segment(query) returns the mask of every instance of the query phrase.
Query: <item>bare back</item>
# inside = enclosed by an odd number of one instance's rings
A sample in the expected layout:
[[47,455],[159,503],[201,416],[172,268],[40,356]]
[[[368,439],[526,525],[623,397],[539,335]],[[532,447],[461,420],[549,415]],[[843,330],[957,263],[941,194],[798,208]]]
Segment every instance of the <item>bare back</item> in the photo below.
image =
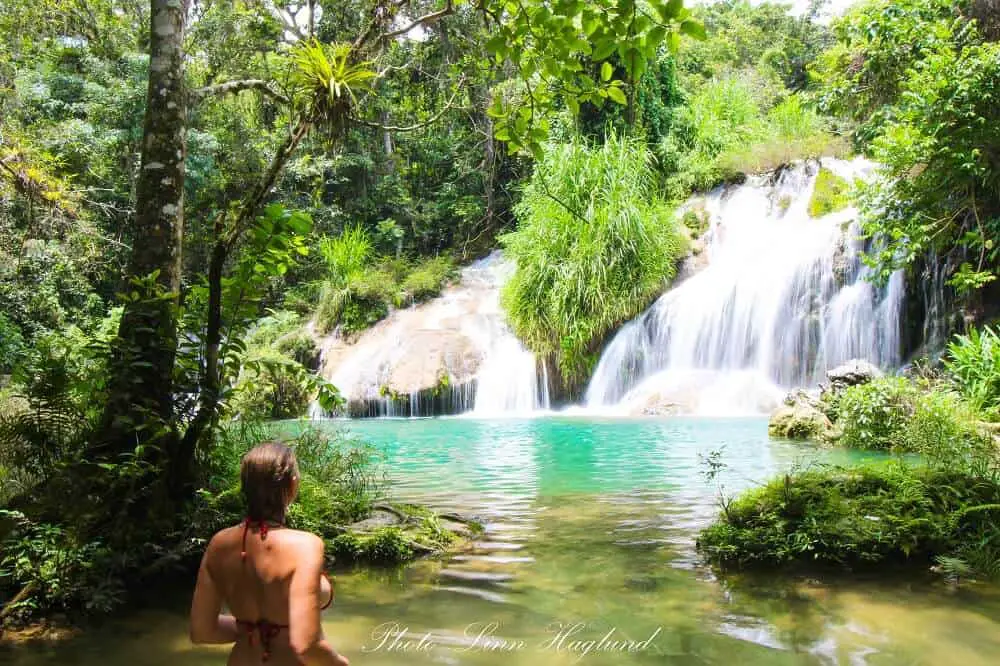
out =
[[[319,599],[329,599],[331,584],[321,575],[323,543],[313,534],[281,527],[271,527],[263,533],[255,526],[245,530],[242,525],[221,530],[210,542],[202,565],[219,596],[245,631],[241,631],[228,660],[229,666],[258,666],[266,656],[268,666],[287,666],[302,664],[292,647],[296,631],[306,628],[297,625],[315,625],[318,632]],[[262,621],[275,628],[270,636],[264,637],[252,625]]]

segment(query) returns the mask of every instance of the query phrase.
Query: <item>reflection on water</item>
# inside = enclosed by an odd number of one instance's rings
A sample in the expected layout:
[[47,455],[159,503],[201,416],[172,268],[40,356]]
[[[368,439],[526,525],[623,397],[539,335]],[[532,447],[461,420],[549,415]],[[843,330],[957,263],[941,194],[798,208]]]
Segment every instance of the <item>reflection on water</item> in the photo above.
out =
[[[324,629],[354,664],[465,664],[470,665],[617,664],[956,664],[975,666],[1000,662],[1000,595],[994,587],[956,590],[925,582],[880,580],[818,581],[775,577],[735,578],[722,583],[698,562],[693,545],[697,530],[713,517],[718,484],[730,493],[792,466],[857,456],[766,441],[766,424],[760,420],[602,421],[552,418],[529,421],[480,421],[456,419],[351,423],[351,429],[382,447],[392,470],[396,499],[413,499],[482,516],[488,529],[482,539],[461,553],[392,570],[342,572],[337,578],[338,602],[325,616]],[[220,664],[226,650],[188,646],[182,608],[143,613],[66,645],[11,651],[13,664]],[[726,468],[711,485],[704,480],[700,455],[722,447]]]

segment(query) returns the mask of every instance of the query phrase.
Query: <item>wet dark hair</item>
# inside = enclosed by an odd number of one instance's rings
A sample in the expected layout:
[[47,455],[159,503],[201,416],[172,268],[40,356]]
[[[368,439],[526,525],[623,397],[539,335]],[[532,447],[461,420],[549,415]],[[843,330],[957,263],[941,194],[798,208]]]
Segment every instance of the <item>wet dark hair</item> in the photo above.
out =
[[294,478],[298,478],[298,467],[296,458],[292,449],[283,443],[275,441],[268,441],[257,445],[244,456],[241,463],[241,489],[247,508],[247,517],[255,521],[269,521],[284,522],[285,512],[290,501]]

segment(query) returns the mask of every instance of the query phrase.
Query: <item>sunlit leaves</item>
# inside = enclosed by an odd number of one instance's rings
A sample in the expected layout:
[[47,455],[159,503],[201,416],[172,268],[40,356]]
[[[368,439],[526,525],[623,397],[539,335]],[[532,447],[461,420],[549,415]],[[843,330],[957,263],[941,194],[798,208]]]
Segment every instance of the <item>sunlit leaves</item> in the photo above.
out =
[[368,62],[354,62],[350,45],[342,44],[326,46],[314,39],[296,45],[292,58],[295,65],[293,80],[296,86],[296,99],[298,103],[305,105],[311,117],[324,120],[341,121],[353,105],[357,104],[359,95],[370,90],[376,74]]
[[[907,52],[908,66],[905,76],[887,86],[865,103],[882,103],[875,122],[867,124],[870,155],[883,166],[880,180],[862,191],[860,200],[866,234],[889,239],[890,245],[869,258],[883,276],[924,256],[955,253],[962,263],[949,278],[949,284],[960,293],[973,292],[993,282],[999,258],[993,241],[1000,233],[1000,166],[988,147],[1000,144],[1000,48],[997,43],[971,43],[979,40],[973,27],[951,19],[952,9],[935,0],[912,0],[904,5],[910,12],[900,14],[897,8],[869,19],[867,32],[858,33],[854,22],[842,28],[852,41],[846,45],[866,53],[876,51],[885,36],[904,34],[920,35],[919,48]],[[881,78],[900,74],[887,63],[866,62],[867,78],[859,78],[851,85],[880,84]],[[835,86],[830,94],[835,96],[845,94]],[[874,34],[880,41],[868,42]]]
[[[629,105],[631,92],[661,47],[677,48],[680,32],[700,39],[705,37],[704,27],[693,19],[681,0],[637,2],[633,0],[601,0],[597,2],[524,0],[513,2],[483,2],[481,6],[492,20],[495,33],[485,44],[497,63],[511,63],[522,85],[519,96],[495,95],[489,112],[496,120],[496,138],[507,142],[511,152],[524,148],[536,154],[547,135],[544,118],[562,103],[575,114],[584,102],[600,107],[608,100],[621,105]],[[599,69],[599,82],[588,73],[594,65]]]

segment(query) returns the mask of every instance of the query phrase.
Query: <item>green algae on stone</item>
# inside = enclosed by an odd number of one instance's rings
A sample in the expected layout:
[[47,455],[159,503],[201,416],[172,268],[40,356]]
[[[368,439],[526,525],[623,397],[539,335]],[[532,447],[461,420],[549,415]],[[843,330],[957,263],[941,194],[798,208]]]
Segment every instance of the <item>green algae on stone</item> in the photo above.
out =
[[847,208],[850,204],[850,193],[851,187],[850,183],[827,168],[821,168],[817,177],[813,193],[809,203],[809,213],[811,217],[818,218]]

